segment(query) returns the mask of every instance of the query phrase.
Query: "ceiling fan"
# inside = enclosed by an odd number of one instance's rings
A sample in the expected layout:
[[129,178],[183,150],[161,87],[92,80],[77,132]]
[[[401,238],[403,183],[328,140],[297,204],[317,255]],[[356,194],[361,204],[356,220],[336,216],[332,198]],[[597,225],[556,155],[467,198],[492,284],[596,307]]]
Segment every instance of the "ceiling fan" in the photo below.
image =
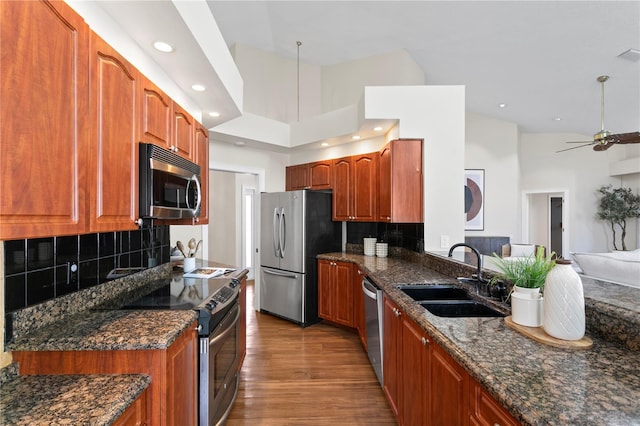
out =
[[569,143],[581,143],[582,145],[577,146],[561,150],[555,152],[562,152],[587,146],[593,146],[593,151],[604,151],[606,150],[615,144],[625,144],[640,143],[640,132],[636,132],[613,134],[605,129],[604,124],[604,84],[609,78],[609,76],[604,75],[597,77],[597,81],[601,83],[601,130],[593,135],[593,141],[588,141],[566,142]]

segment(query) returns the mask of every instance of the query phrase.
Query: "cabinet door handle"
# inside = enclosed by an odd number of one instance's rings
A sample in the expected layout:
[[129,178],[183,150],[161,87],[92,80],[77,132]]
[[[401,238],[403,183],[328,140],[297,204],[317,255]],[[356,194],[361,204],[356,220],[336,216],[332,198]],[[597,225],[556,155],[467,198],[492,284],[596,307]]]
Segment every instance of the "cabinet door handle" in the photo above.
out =
[[396,317],[400,317],[401,316],[401,312],[396,308],[393,308],[393,312]]
[[425,346],[430,343],[428,339],[427,338],[423,336],[421,340],[422,345]]

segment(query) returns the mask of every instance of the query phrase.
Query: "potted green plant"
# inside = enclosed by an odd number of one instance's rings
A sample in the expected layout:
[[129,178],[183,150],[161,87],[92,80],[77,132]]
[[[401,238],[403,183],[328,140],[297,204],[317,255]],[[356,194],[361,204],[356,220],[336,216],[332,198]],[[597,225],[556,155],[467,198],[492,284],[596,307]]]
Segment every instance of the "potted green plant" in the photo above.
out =
[[513,288],[510,294],[512,310],[512,320],[519,324],[532,327],[542,326],[543,314],[542,310],[543,302],[541,291],[544,286],[547,275],[555,265],[555,253],[552,252],[546,257],[544,247],[538,247],[534,256],[530,257],[504,259],[494,254],[494,265],[500,272],[492,279],[492,283],[500,279],[513,283]]
[[597,190],[601,195],[598,207],[597,218],[604,221],[609,221],[612,232],[613,246],[615,250],[619,250],[616,243],[616,225],[620,228],[621,234],[620,239],[623,251],[628,250],[625,243],[626,231],[626,219],[640,217],[640,195],[633,194],[631,188],[613,188],[612,185],[604,185]]

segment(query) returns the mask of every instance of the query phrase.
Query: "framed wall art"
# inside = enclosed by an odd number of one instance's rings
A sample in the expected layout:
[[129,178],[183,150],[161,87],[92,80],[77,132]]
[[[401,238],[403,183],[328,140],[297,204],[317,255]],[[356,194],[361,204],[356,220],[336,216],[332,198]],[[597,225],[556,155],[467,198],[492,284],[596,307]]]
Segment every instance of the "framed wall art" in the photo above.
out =
[[464,189],[465,199],[465,211],[466,219],[465,230],[476,231],[484,230],[484,203],[485,199],[484,180],[484,169],[465,169],[465,185]]

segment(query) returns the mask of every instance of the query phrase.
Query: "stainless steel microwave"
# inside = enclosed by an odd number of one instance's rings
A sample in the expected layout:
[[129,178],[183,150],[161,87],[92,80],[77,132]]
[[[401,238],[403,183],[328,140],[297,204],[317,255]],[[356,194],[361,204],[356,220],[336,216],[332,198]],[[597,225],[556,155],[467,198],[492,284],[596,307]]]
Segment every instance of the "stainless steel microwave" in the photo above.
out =
[[200,216],[201,202],[202,198],[200,180],[200,166],[170,151],[151,144],[141,143],[139,159],[139,203],[141,218],[168,219],[194,218]]

